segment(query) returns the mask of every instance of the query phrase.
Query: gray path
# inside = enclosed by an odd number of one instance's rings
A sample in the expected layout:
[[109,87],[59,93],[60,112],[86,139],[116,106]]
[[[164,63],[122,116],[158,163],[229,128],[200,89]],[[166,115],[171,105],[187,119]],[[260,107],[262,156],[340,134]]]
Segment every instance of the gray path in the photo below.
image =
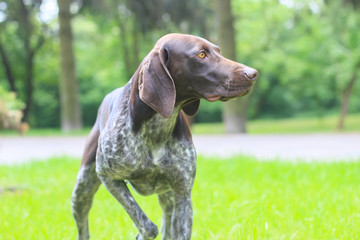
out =
[[[235,154],[243,154],[263,159],[279,158],[283,160],[321,161],[348,160],[355,160],[360,159],[360,133],[352,134],[317,134],[251,135],[194,135],[194,141],[198,154],[202,155],[218,157],[231,156]],[[54,156],[70,156],[80,158],[82,153],[84,144],[86,137],[81,136],[73,137],[64,137],[60,136],[52,137],[6,137],[0,136],[0,164],[12,164],[26,162],[33,160],[40,160],[47,159]]]

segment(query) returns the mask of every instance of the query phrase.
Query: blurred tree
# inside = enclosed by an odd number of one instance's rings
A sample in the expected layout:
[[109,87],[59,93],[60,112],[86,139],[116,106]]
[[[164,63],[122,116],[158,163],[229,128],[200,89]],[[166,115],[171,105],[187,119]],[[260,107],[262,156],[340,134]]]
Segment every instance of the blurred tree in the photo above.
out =
[[350,99],[354,91],[355,83],[360,77],[360,8],[360,2],[353,0],[343,0],[341,1],[337,1],[327,2],[327,7],[325,11],[326,16],[331,24],[332,28],[332,37],[335,50],[333,53],[333,57],[334,57],[331,71],[335,74],[341,88],[341,100],[339,120],[337,126],[337,130],[342,130],[345,125],[345,119],[349,109]]
[[[222,50],[222,54],[226,57],[235,61],[236,61],[236,54],[235,33],[233,16],[231,10],[231,0],[215,0],[215,5],[214,5],[218,20],[218,41],[220,46]],[[232,100],[223,104],[223,119],[225,124],[226,132],[229,133],[246,133],[246,127],[247,111],[249,100],[248,98],[241,98]]]
[[[46,26],[44,23],[40,24],[36,19],[42,0],[36,0],[24,1],[26,0],[12,1],[7,0],[0,3],[4,6],[1,12],[4,18],[2,22],[0,22],[0,32],[4,33],[0,35],[0,55],[9,85],[11,90],[17,92],[17,83],[14,71],[14,69],[18,69],[18,65],[21,64],[24,68],[24,73],[21,77],[25,86],[25,102],[26,106],[23,113],[23,117],[22,121],[28,122],[33,103],[34,81],[34,60],[35,56],[42,46],[45,40],[44,34],[46,31]],[[22,43],[21,61],[15,63],[11,63],[7,50],[8,49],[4,43],[8,44],[8,42],[1,37],[4,34],[4,38],[8,37],[5,33],[9,28],[11,33],[13,31]]]
[[[12,92],[17,92],[17,89],[15,85],[15,78],[13,74],[12,65],[11,67],[10,61],[0,38],[0,53],[3,65],[6,75],[8,81]],[[1,27],[0,29],[1,31]]]
[[61,125],[62,131],[68,131],[80,129],[82,128],[81,115],[81,109],[79,101],[78,92],[78,85],[76,77],[75,64],[73,49],[73,44],[72,29],[71,25],[72,15],[70,11],[70,5],[73,0],[57,0],[58,5],[59,9],[59,24],[60,28],[59,30],[60,44],[61,70],[60,90],[61,106]]
[[[255,1],[249,0],[237,1],[231,1],[236,47],[234,53],[236,60],[259,70],[260,76],[251,92],[247,114],[249,118],[278,118],[302,116],[316,116],[320,119],[326,114],[340,114],[339,109],[346,109],[342,112],[356,113],[360,112],[359,78],[360,34],[359,5],[350,0],[261,0]],[[107,93],[128,81],[141,60],[148,52],[159,37],[170,32],[181,32],[202,36],[214,42],[217,38],[214,17],[215,7],[204,0],[157,0],[153,1],[107,0],[93,0],[85,1],[77,0],[72,2],[71,10],[80,7],[72,20],[74,39],[73,44],[82,111],[83,124],[89,126],[93,124],[99,104]],[[55,1],[54,15],[48,23],[40,18],[43,11],[49,14],[48,1],[29,0],[0,0],[0,83],[5,89],[15,91],[21,100],[25,103],[28,87],[26,79],[28,75],[25,45],[25,25],[19,19],[20,1],[28,8],[31,28],[30,49],[35,50],[41,37],[45,39],[33,56],[33,87],[32,106],[29,115],[29,120],[32,127],[60,127],[59,77],[61,73],[59,59],[60,49],[58,39],[48,35],[58,32],[58,25],[56,21],[57,9]],[[196,120],[200,122],[221,121],[222,103],[211,103],[203,101]]]
[[142,0],[138,1],[126,0],[103,0],[100,7],[97,0],[91,0],[89,1],[83,1],[81,11],[90,11],[91,14],[98,16],[98,23],[104,25],[112,22],[116,24],[120,32],[122,53],[125,66],[126,75],[130,78],[138,66],[143,56],[140,56],[143,51],[148,52],[154,42],[160,37],[166,33],[173,32],[181,32],[197,34],[207,37],[210,30],[210,20],[212,16],[212,11],[203,1],[199,0],[177,1],[179,0],[162,0],[146,1]]
[[241,3],[236,1],[235,8],[241,19],[235,23],[238,29],[251,29],[248,34],[241,34],[237,35],[238,51],[243,56],[244,62],[260,70],[261,76],[256,86],[257,90],[253,96],[254,98],[250,106],[250,117],[289,117],[303,115],[315,115],[320,118],[325,114],[333,113],[340,105],[342,96],[348,95],[349,111],[359,111],[359,104],[350,105],[350,98],[359,99],[357,96],[344,94],[350,92],[345,89],[357,88],[356,81],[350,81],[351,76],[357,76],[356,72],[359,54],[359,37],[360,31],[359,14],[354,11],[357,7],[351,7],[338,1],[332,1],[329,6],[324,5],[322,1],[309,1],[273,1],[247,2],[246,9],[242,10]]

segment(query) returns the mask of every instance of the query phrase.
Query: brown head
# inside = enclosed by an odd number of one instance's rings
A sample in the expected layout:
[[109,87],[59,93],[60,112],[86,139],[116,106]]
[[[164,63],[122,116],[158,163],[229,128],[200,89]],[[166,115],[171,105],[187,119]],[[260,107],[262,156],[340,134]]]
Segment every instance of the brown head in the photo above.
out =
[[168,34],[161,38],[139,67],[139,78],[138,87],[140,99],[153,109],[166,118],[171,116],[175,106],[180,105],[186,114],[193,115],[197,112],[201,98],[211,101],[225,101],[246,95],[250,90],[258,74],[256,70],[239,63],[227,59],[222,56],[219,47],[202,38],[183,34]]

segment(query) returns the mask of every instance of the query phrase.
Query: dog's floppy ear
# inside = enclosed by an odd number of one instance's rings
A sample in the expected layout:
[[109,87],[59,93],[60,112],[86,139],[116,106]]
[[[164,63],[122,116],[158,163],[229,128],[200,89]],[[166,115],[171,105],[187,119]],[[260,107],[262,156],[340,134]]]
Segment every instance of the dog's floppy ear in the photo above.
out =
[[164,117],[167,118],[171,116],[173,112],[175,103],[176,95],[175,85],[173,80],[167,68],[166,63],[168,55],[167,50],[161,48],[159,49],[153,49],[149,54],[143,64],[140,70],[140,75],[138,87],[139,87],[139,93],[140,99],[153,109]]
[[188,103],[184,103],[186,104],[182,107],[183,111],[187,114],[186,115],[190,116],[194,116],[198,111],[200,104],[200,100],[198,99],[193,101],[192,101]]

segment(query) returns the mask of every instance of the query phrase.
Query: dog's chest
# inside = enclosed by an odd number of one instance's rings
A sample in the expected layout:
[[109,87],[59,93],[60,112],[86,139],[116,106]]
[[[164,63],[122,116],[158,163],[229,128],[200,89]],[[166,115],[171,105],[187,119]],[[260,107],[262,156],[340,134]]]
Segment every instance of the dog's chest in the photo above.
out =
[[140,130],[136,133],[132,130],[127,108],[122,108],[122,111],[117,112],[116,115],[110,117],[107,125],[100,135],[97,162],[97,172],[112,176],[119,179],[125,179],[136,182],[144,181],[150,183],[154,180],[153,185],[160,183],[165,173],[175,165],[180,163],[174,162],[174,158],[195,160],[195,152],[191,143],[185,144],[173,139],[172,132],[176,123],[176,115],[168,119],[163,119],[160,115],[156,115],[144,124]]

